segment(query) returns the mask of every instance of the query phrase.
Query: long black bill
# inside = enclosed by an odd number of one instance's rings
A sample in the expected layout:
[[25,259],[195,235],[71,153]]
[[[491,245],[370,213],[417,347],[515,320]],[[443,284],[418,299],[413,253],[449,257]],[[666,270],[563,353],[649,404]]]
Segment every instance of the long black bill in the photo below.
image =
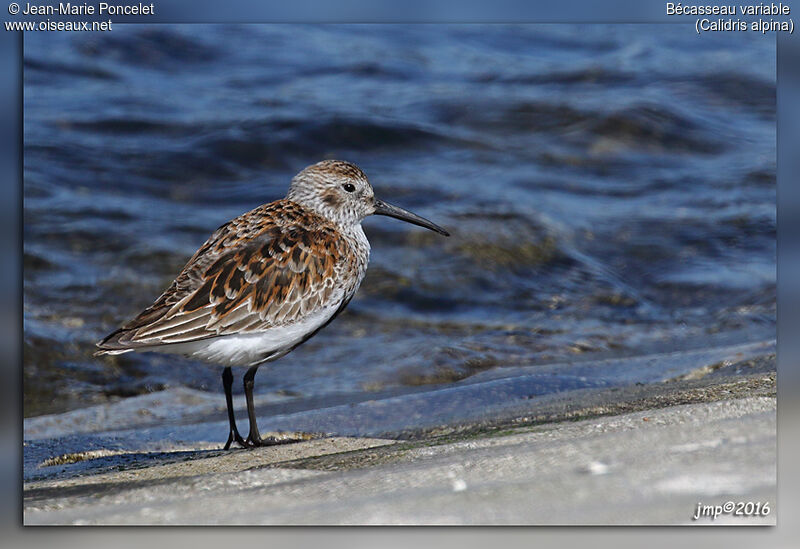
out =
[[451,236],[446,230],[430,221],[411,212],[378,199],[375,199],[375,210],[374,214],[379,215],[383,215],[396,218],[434,231],[445,236]]

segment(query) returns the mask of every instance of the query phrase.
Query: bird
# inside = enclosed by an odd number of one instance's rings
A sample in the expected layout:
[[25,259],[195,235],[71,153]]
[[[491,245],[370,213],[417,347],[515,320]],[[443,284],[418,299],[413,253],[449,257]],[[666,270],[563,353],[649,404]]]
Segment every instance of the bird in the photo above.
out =
[[[275,437],[260,437],[253,402],[254,377],[259,367],[286,355],[331,323],[351,301],[366,274],[371,247],[360,223],[369,215],[390,216],[450,237],[448,231],[421,216],[377,198],[365,173],[355,164],[339,160],[325,160],[304,168],[292,178],[285,198],[256,207],[218,227],[189,260],[167,289],[147,308],[97,343],[95,356],[147,351],[176,354],[223,366],[222,376],[230,431],[224,449],[228,450],[234,441],[244,449],[281,443]],[[233,367],[247,367],[243,381],[249,424],[249,435],[244,439],[237,430],[232,399]]]

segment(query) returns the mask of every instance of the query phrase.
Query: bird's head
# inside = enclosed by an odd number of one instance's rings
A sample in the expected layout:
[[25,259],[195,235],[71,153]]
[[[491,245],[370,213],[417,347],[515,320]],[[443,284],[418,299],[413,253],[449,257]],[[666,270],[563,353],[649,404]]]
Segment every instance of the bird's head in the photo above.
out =
[[336,160],[326,160],[307,167],[300,172],[292,179],[287,198],[313,211],[340,226],[348,228],[361,223],[364,218],[370,215],[385,215],[427,228],[449,237],[449,232],[425,218],[376,198],[372,187],[363,171],[352,163]]

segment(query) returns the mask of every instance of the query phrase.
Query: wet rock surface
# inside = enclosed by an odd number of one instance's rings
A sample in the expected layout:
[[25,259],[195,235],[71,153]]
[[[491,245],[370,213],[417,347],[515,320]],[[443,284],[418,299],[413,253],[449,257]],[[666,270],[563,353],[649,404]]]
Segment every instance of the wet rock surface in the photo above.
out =
[[[570,388],[525,400],[528,407],[503,405],[508,387],[527,383],[523,369],[501,379],[472,379],[467,383],[337,407],[307,410],[260,418],[266,427],[287,423],[330,427],[307,434],[304,442],[247,450],[222,451],[219,439],[226,429],[225,421],[164,420],[168,425],[122,428],[113,431],[64,434],[66,424],[26,422],[32,436],[25,441],[24,520],[26,524],[576,524],[775,523],[775,514],[753,517],[726,515],[693,519],[698,503],[721,505],[727,501],[768,501],[775,508],[776,387],[774,346],[769,341],[756,348],[741,346],[687,357],[682,354],[638,358],[641,363],[686,360],[679,374],[644,384]],[[439,408],[446,413],[423,420],[413,415]],[[449,408],[461,408],[461,416],[453,416]],[[359,431],[374,435],[341,436]]]

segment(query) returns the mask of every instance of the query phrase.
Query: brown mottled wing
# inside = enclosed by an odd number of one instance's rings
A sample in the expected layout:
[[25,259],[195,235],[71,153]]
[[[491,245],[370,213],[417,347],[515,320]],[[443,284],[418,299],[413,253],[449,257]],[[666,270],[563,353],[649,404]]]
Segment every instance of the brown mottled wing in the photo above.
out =
[[282,227],[273,225],[255,236],[241,240],[233,229],[222,226],[188,263],[170,287],[153,305],[97,345],[105,351],[185,342],[234,333],[256,332],[291,323],[293,319],[314,312],[327,305],[334,292],[341,291],[335,280],[340,262],[345,261],[347,244],[332,229],[325,227],[309,230],[299,225]]

